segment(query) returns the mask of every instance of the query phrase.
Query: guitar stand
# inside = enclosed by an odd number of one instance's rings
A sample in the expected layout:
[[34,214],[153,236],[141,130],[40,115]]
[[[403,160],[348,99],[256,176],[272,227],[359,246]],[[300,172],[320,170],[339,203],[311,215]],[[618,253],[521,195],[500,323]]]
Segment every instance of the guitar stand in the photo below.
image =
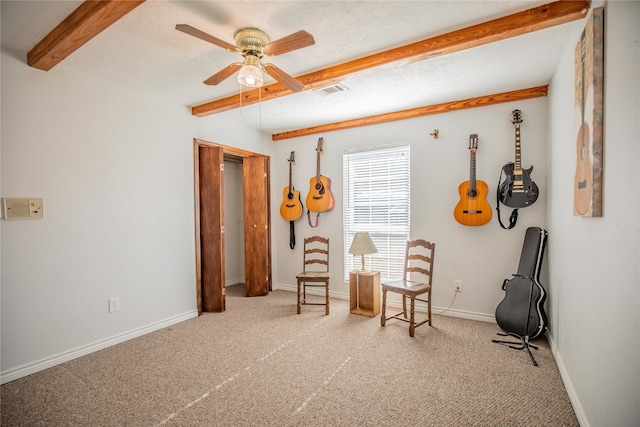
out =
[[520,342],[506,341],[494,339],[493,338],[492,342],[506,345],[510,348],[519,350],[526,349],[534,366],[539,366],[535,359],[530,349],[533,348],[538,351],[538,346],[529,343],[529,335],[522,337],[516,334],[508,333],[497,333],[497,335],[502,336],[512,336],[516,338],[520,339]]
[[[492,342],[495,343],[506,345],[510,348],[519,350],[526,349],[534,366],[539,366],[535,359],[530,349],[533,348],[538,350],[538,347],[534,345],[529,343],[529,335],[521,336],[517,334],[513,333],[497,333],[497,335],[502,336],[511,336],[520,339],[520,342],[516,342],[499,340],[493,339]],[[528,333],[531,314],[531,303],[533,292],[533,278],[527,277],[530,281],[530,288],[528,310],[527,315],[527,319],[525,331]],[[515,276],[525,277],[526,276],[514,275]]]

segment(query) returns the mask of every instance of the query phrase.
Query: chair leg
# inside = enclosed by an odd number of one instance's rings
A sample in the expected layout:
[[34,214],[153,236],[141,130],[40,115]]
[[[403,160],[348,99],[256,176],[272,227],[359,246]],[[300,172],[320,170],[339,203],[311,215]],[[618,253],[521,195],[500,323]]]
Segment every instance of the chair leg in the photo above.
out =
[[385,327],[386,319],[386,306],[387,290],[384,286],[382,289],[382,300],[381,321],[381,326]]
[[301,312],[301,301],[300,297],[301,289],[301,284],[300,280],[298,280],[297,285],[297,314],[300,314]]
[[326,300],[326,315],[329,315],[329,285],[327,281],[325,288]]
[[427,296],[428,294],[428,325],[431,326],[432,324],[431,303],[431,290],[429,290]]
[[410,337],[414,337],[415,329],[415,297],[411,296],[410,307],[410,322],[409,333]]
[[402,296],[403,308],[403,314],[405,319],[407,318],[407,314],[406,299],[406,295],[404,295]]

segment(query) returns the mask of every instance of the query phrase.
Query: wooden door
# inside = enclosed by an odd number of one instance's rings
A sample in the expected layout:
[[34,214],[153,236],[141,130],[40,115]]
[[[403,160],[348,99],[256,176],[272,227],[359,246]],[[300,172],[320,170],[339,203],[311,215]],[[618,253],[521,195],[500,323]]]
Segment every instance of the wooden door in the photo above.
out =
[[198,297],[198,304],[199,312],[206,311],[220,312],[225,310],[225,263],[224,240],[224,172],[223,147],[199,145],[197,150],[199,175],[197,182],[200,188],[197,195],[199,203],[199,241],[200,254],[199,258],[200,264],[197,269],[199,274]]
[[255,156],[243,158],[244,221],[245,227],[244,233],[245,243],[245,284],[246,296],[256,296],[267,295],[271,289],[270,216],[270,200],[269,179],[268,158],[263,156]]

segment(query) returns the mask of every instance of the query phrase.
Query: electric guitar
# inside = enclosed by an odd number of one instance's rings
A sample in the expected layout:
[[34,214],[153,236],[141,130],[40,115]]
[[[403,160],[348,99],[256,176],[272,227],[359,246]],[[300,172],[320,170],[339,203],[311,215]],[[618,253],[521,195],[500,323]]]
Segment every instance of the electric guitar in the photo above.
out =
[[476,180],[476,154],[478,147],[478,138],[477,134],[471,134],[469,142],[470,158],[470,179],[461,183],[458,189],[460,199],[454,210],[454,216],[457,222],[463,225],[472,226],[480,226],[490,222],[492,215],[492,210],[486,199],[488,191],[488,186],[484,181]]
[[512,113],[512,122],[515,128],[515,163],[509,163],[503,166],[503,171],[507,178],[498,186],[498,200],[507,206],[514,208],[523,208],[531,205],[537,200],[539,193],[538,187],[530,176],[533,166],[528,169],[522,169],[521,162],[521,152],[520,125],[523,121],[521,111],[516,109]]
[[310,189],[306,199],[306,204],[308,211],[315,212],[323,212],[330,211],[334,205],[334,197],[330,190],[331,180],[327,177],[320,175],[320,155],[323,154],[323,138],[320,136],[316,150],[317,154],[317,171],[316,176],[310,179]]
[[283,219],[287,221],[294,221],[301,217],[303,212],[303,208],[300,197],[300,192],[293,187],[292,182],[292,166],[295,162],[295,151],[291,151],[289,161],[289,185],[283,188],[283,200],[280,209],[280,213]]

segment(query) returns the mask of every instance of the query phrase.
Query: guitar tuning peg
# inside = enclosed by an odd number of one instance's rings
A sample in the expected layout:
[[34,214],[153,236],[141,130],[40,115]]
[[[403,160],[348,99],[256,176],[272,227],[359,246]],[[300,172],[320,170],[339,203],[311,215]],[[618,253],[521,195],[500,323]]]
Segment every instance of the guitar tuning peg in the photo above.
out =
[[434,139],[438,139],[439,134],[439,130],[437,129],[433,129],[435,130],[431,133],[430,134]]

